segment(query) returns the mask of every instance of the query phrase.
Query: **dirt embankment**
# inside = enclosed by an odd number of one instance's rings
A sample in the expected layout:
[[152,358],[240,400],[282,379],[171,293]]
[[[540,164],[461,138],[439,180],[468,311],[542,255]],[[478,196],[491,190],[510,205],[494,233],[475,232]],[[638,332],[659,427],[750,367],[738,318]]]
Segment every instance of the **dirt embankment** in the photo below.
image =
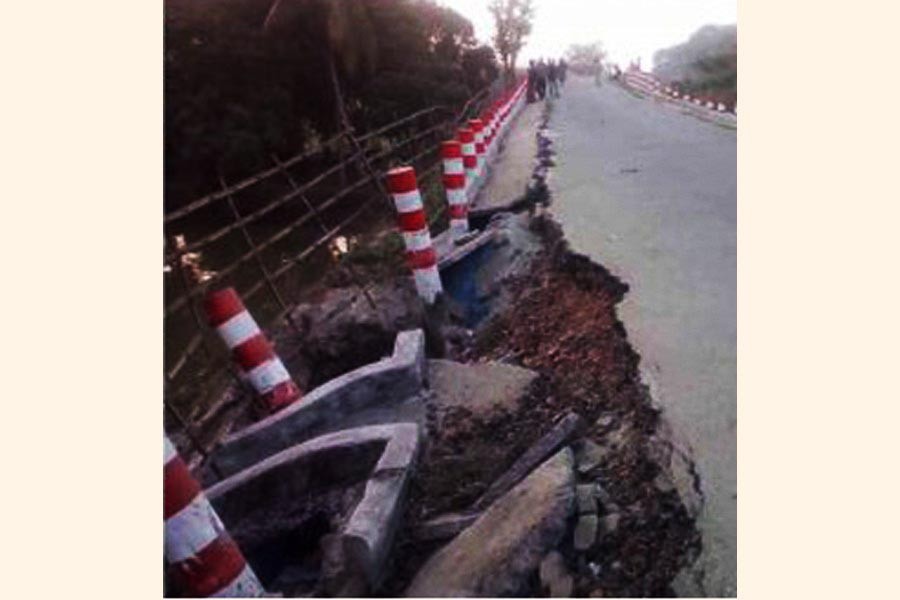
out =
[[[596,472],[596,478],[608,494],[607,503],[621,515],[619,527],[584,556],[567,555],[575,576],[575,595],[636,596],[673,595],[669,583],[699,548],[699,535],[676,490],[653,458],[652,441],[660,418],[638,373],[639,356],[632,350],[615,309],[629,288],[589,259],[569,251],[557,224],[545,215],[532,221],[545,245],[529,273],[507,283],[516,302],[489,322],[456,359],[463,361],[493,360],[513,363],[536,371],[541,375],[515,411],[499,412],[483,421],[462,410],[450,416],[432,441],[412,488],[409,526],[442,513],[465,510],[532,444],[553,427],[555,420],[573,410],[590,424],[587,437],[608,449]],[[401,535],[396,564],[400,565],[389,590],[397,593],[434,548]]]

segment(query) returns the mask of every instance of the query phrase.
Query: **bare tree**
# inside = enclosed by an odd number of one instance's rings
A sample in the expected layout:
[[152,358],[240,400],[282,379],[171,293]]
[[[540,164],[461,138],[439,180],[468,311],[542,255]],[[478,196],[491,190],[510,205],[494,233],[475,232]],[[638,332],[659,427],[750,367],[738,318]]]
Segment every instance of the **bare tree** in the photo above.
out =
[[507,77],[512,76],[515,66],[517,57],[523,46],[527,37],[531,33],[534,10],[531,0],[492,0],[489,9],[494,18],[495,24],[494,46],[503,64],[504,72]]
[[596,73],[601,67],[601,63],[606,59],[606,53],[601,42],[586,44],[572,44],[566,52],[566,58],[570,67],[573,72],[583,75],[596,75]]

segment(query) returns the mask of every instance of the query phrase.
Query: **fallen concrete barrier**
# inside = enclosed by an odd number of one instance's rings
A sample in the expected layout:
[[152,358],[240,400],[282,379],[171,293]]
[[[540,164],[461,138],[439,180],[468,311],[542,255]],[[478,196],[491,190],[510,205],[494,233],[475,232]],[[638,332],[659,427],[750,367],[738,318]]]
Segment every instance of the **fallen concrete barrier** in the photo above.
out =
[[210,462],[225,477],[238,472],[282,450],[342,426],[349,417],[365,409],[408,400],[421,394],[427,373],[425,359],[425,337],[422,329],[398,333],[392,356],[342,375],[307,393],[303,402],[294,404],[225,438],[222,444],[210,457]]
[[[345,564],[329,569],[341,579],[327,582],[327,589],[340,590],[350,580],[362,578],[371,590],[378,585],[402,515],[403,504],[421,444],[420,429],[416,423],[396,423],[348,429],[322,436],[279,452],[209,488],[206,495],[241,543],[239,523],[264,520],[264,516],[304,502],[316,490],[332,487],[348,486],[359,481],[365,481],[365,489],[360,500],[346,517],[340,530],[329,534]],[[273,539],[278,537],[277,524],[267,523]],[[285,519],[286,527],[294,525],[289,519]]]

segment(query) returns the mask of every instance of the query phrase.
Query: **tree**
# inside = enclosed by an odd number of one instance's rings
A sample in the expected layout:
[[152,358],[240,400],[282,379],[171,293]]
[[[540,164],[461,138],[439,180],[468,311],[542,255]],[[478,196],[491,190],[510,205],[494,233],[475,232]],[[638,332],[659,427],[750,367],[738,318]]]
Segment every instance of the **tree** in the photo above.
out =
[[566,56],[569,66],[573,72],[585,75],[593,75],[602,62],[605,58],[606,54],[601,42],[596,42],[591,44],[574,44],[570,46],[566,52]]
[[480,90],[496,79],[499,73],[494,51],[489,45],[482,45],[471,49],[464,50],[461,62],[466,84],[472,90]]
[[492,0],[489,9],[494,19],[495,25],[494,45],[501,60],[507,78],[511,77],[515,66],[517,57],[523,46],[527,37],[531,33],[534,11],[531,0]]
[[371,131],[391,121],[433,105],[458,107],[493,80],[497,71],[491,49],[477,47],[471,24],[455,11],[428,0],[165,0],[165,165],[166,207],[168,211],[218,185],[216,174],[221,170],[232,179],[271,166],[271,153],[289,156],[336,134],[343,125],[342,108],[357,132]]

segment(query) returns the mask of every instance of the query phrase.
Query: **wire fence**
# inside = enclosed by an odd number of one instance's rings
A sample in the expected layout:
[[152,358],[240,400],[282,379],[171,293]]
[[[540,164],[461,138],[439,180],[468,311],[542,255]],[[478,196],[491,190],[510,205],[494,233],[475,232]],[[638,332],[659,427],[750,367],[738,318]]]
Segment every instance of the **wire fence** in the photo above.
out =
[[[271,155],[272,167],[235,182],[219,174],[220,188],[164,215],[165,260],[164,307],[166,429],[188,440],[196,458],[204,459],[222,429],[216,401],[230,385],[244,385],[224,348],[207,325],[199,303],[208,289],[233,286],[264,331],[295,326],[289,314],[335,265],[327,246],[337,237],[392,226],[395,216],[391,200],[382,182],[388,169],[404,163],[416,167],[434,234],[446,227],[446,207],[440,196],[440,142],[453,137],[465,120],[477,116],[500,89],[499,83],[478,93],[460,107],[432,106],[358,136],[344,117],[344,130],[310,149],[286,158]],[[350,273],[356,284],[364,291],[369,282],[358,273]]]

